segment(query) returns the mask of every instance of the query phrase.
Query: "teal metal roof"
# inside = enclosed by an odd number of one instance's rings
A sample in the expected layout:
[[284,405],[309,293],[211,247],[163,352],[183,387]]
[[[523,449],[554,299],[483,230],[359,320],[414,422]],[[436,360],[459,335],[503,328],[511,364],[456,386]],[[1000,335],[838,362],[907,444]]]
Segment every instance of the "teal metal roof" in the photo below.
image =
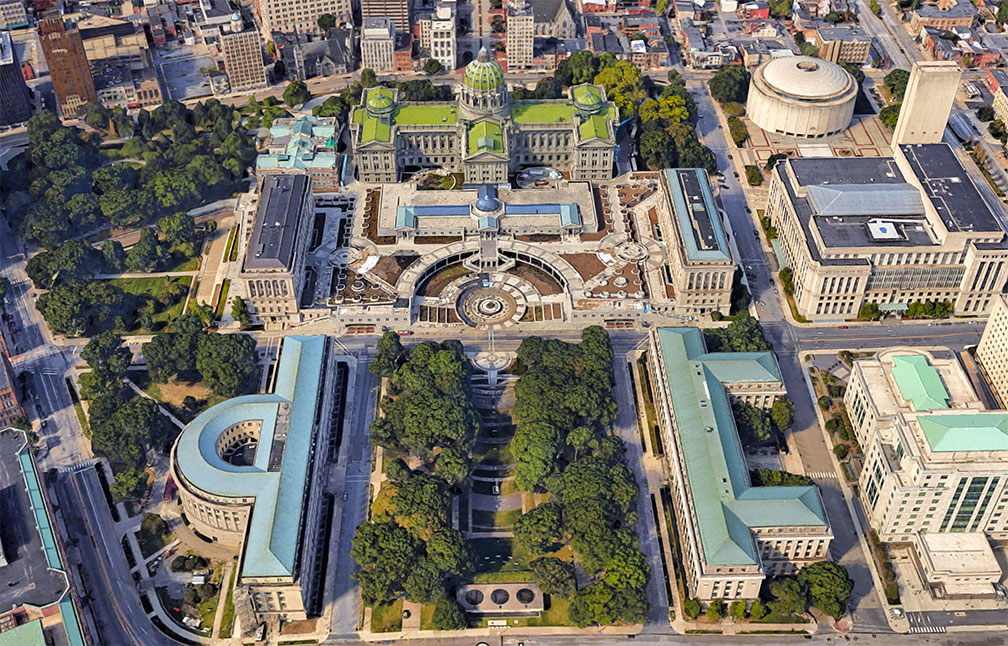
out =
[[[176,462],[180,471],[191,484],[207,492],[226,497],[255,499],[248,526],[241,572],[241,578],[293,576],[298,546],[298,534],[314,434],[314,416],[320,395],[319,389],[324,365],[325,336],[287,336],[284,340],[276,375],[274,393],[240,396],[215,405],[198,416],[184,429],[177,442]],[[221,433],[234,424],[248,420],[263,420],[257,449],[252,466],[236,466],[222,460],[217,454],[215,444]],[[289,403],[289,417],[279,470],[269,470],[270,449],[274,442],[280,406]]]
[[41,619],[37,619],[0,633],[0,646],[46,646]]
[[265,153],[257,156],[256,164],[258,170],[291,169],[305,170],[312,169],[335,169],[339,156],[333,152],[317,152],[316,148],[331,147],[335,132],[335,126],[319,125],[316,117],[303,116],[293,120],[291,124],[275,125],[270,128],[270,135],[275,141],[287,137],[288,139],[283,153]]
[[993,411],[980,413],[958,414],[920,415],[917,419],[933,452],[986,451],[1008,451],[1008,412]]
[[582,224],[577,204],[559,204],[561,220],[561,226],[568,227],[580,227]]
[[497,230],[499,227],[499,223],[497,218],[493,216],[485,216],[478,219],[478,228],[481,230]]
[[413,206],[398,206],[396,212],[395,229],[414,229],[416,226],[416,215]]
[[771,353],[707,353],[701,330],[694,328],[661,328],[656,331],[683,453],[682,457],[692,497],[705,563],[714,566],[752,566],[760,563],[750,528],[768,526],[826,526],[826,517],[817,489],[813,486],[783,487],[752,487],[724,384],[780,380],[779,368]]
[[[705,171],[701,169],[664,169],[674,209],[688,258],[694,261],[731,261],[731,254]],[[697,245],[696,234],[709,234],[711,246],[702,249]],[[683,173],[683,181],[689,180],[690,189],[698,190],[698,195],[686,196],[679,174]],[[689,176],[695,173],[695,180]]]
[[949,395],[937,371],[929,362],[925,356],[919,355],[898,355],[893,358],[893,365],[891,372],[903,399],[910,401],[915,410],[922,411],[948,408]]

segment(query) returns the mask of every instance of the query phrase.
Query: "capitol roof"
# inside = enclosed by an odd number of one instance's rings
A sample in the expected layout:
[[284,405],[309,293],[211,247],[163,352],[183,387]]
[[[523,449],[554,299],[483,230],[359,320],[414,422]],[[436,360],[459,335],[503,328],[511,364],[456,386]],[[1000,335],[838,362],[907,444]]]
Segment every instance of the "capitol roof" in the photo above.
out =
[[466,66],[464,76],[464,83],[473,90],[493,90],[504,83],[504,73],[500,64],[490,58],[485,48],[481,48],[476,58]]
[[851,86],[852,76],[840,66],[826,60],[807,56],[787,56],[773,59],[766,63],[762,69],[762,77],[773,89],[781,93],[799,98],[822,98],[831,97],[844,92]]

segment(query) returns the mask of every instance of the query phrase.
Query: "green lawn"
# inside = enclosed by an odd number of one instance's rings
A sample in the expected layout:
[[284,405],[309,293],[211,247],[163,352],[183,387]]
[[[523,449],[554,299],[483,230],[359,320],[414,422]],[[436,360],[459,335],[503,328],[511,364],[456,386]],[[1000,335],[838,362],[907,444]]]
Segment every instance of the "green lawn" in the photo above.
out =
[[238,226],[233,226],[230,230],[223,259],[227,261],[235,261],[237,258],[237,253],[238,249],[237,238]]
[[472,452],[474,460],[478,463],[495,466],[498,465],[509,465],[514,463],[514,458],[509,449],[508,445],[492,445],[479,443],[475,446]]
[[82,406],[79,402],[74,402],[74,408],[83,432],[86,437],[90,438],[90,427]]
[[505,510],[497,512],[474,509],[472,512],[472,523],[474,527],[492,528],[501,529],[510,529],[522,514],[520,509]]
[[[540,617],[512,618],[507,619],[509,626],[528,627],[561,626],[572,626],[569,616],[569,600],[555,595],[547,595],[547,607]],[[479,627],[487,627],[485,619],[480,622]]]
[[[154,301],[153,325],[151,330],[141,329],[135,325],[133,329],[127,330],[128,333],[138,334],[161,331],[181,315],[183,305],[193,279],[188,276],[165,278],[161,277],[139,278],[125,278],[113,279],[111,282],[126,292],[138,296],[142,301],[149,300]],[[173,288],[178,291],[177,295],[165,305],[159,299],[168,298]],[[171,285],[178,285],[183,289],[168,287]],[[139,309],[144,306],[141,302]]]
[[389,604],[376,605],[372,611],[371,627],[373,632],[396,632],[402,630],[402,607],[403,603],[402,599],[398,599]]
[[224,313],[227,302],[228,294],[231,281],[229,279],[225,279],[221,285],[220,291],[215,309],[215,319],[220,320]]
[[433,604],[422,605],[421,611],[420,628],[422,630],[433,630],[432,621],[435,605]]
[[234,568],[228,582],[225,604],[222,613],[222,618],[219,636],[221,638],[230,638],[232,633],[234,621],[234,616],[233,585],[236,572]]

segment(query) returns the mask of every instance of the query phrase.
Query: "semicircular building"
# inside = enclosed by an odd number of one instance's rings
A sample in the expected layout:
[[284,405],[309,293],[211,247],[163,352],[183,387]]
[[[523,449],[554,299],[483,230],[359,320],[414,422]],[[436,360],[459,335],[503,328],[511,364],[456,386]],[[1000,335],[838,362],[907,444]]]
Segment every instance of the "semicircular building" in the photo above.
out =
[[806,56],[788,56],[770,60],[755,70],[750,81],[746,112],[751,121],[764,130],[790,136],[815,138],[829,136],[847,128],[851,121],[859,87],[853,76],[840,66],[825,60]]

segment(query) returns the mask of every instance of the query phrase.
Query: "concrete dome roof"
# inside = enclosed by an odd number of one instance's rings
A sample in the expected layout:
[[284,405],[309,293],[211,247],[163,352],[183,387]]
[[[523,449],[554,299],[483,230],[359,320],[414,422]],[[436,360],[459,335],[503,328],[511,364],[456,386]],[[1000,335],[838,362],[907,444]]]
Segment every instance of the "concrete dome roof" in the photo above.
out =
[[502,67],[494,60],[490,58],[485,48],[481,48],[476,58],[465,67],[464,82],[472,90],[487,91],[497,89],[504,81],[504,75]]
[[848,91],[854,78],[842,67],[826,60],[805,56],[786,56],[773,59],[765,64],[761,70],[763,78],[770,87],[777,92],[797,98],[821,99],[838,95]]

